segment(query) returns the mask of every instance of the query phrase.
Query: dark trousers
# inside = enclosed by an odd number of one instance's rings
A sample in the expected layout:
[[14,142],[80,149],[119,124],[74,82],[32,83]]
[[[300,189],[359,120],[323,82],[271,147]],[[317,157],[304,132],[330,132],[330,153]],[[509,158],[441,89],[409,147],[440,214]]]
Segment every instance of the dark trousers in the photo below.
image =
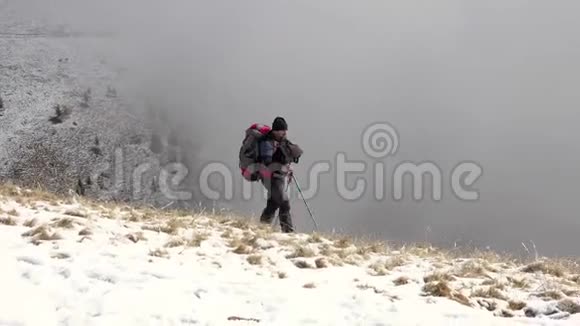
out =
[[286,177],[279,174],[274,174],[271,179],[262,180],[262,183],[267,190],[268,195],[267,204],[260,217],[260,222],[270,224],[274,218],[275,212],[279,209],[278,215],[282,232],[289,233],[294,231],[293,225],[290,212],[290,204],[286,189]]

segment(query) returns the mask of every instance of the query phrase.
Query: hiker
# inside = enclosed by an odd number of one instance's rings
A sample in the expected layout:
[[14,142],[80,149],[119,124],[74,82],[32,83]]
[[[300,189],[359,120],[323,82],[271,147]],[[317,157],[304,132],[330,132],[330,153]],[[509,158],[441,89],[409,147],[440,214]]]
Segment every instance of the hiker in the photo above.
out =
[[260,220],[261,223],[270,224],[274,217],[276,210],[279,210],[278,216],[280,221],[281,231],[287,233],[294,232],[294,228],[291,217],[290,210],[290,204],[287,192],[287,183],[292,176],[291,163],[298,163],[299,159],[303,152],[299,146],[291,142],[286,138],[288,127],[287,123],[283,117],[276,117],[272,125],[271,130],[258,140],[258,162],[262,167],[260,170],[260,180],[268,192],[267,203],[261,215]]

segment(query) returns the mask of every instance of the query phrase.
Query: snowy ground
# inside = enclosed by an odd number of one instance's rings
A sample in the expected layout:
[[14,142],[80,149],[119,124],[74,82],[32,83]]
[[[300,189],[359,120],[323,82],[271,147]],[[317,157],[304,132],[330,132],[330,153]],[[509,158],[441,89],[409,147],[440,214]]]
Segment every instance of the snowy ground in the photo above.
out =
[[395,251],[376,244],[353,244],[349,239],[311,234],[284,235],[242,220],[199,214],[192,216],[177,212],[165,213],[62,199],[9,187],[2,187],[0,201],[0,265],[2,269],[0,284],[0,325],[349,325],[580,325],[580,307],[578,274],[546,264],[522,266],[490,256],[484,259],[457,259],[430,248],[414,247]]

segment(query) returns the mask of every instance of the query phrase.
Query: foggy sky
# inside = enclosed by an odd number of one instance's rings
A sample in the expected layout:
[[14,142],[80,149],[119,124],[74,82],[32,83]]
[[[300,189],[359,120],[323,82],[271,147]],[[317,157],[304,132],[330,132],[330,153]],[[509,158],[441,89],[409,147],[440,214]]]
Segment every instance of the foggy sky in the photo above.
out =
[[[485,172],[476,185],[482,198],[477,202],[463,202],[453,197],[446,181],[443,202],[413,201],[408,190],[404,201],[374,201],[371,193],[361,201],[347,202],[337,195],[332,174],[322,175],[320,193],[309,201],[321,226],[326,230],[335,229],[400,241],[428,241],[449,245],[455,241],[521,252],[521,242],[533,241],[543,255],[580,255],[580,222],[578,216],[579,157],[578,132],[580,93],[580,37],[577,16],[580,4],[573,1],[434,1],[324,1],[16,1],[23,15],[89,32],[105,31],[115,33],[115,38],[86,45],[80,50],[109,59],[110,64],[127,69],[122,78],[127,96],[150,99],[155,108],[164,112],[184,136],[202,144],[200,159],[225,162],[237,172],[237,154],[244,128],[255,122],[270,123],[278,114],[288,119],[290,138],[303,147],[305,154],[296,171],[305,184],[307,168],[319,160],[333,160],[337,152],[346,152],[349,159],[372,160],[363,154],[359,141],[364,127],[376,121],[387,121],[397,128],[401,141],[398,154],[384,161],[390,167],[407,160],[436,162],[445,172],[444,181],[449,180],[448,171],[463,160],[476,161]],[[299,229],[308,231],[312,227],[302,201],[293,200],[293,214]],[[236,203],[230,204],[241,211],[259,213],[264,202]]]

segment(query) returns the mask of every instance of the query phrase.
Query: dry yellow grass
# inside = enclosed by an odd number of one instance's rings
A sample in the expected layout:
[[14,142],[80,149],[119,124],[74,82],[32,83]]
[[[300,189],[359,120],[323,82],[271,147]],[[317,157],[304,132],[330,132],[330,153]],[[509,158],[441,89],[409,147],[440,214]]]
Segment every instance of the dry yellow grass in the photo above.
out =
[[404,285],[409,283],[409,278],[405,276],[401,276],[394,280],[393,279],[393,283],[397,286],[399,286]]
[[519,279],[517,278],[508,276],[507,279],[510,282],[512,287],[521,289],[525,289],[529,288],[530,284],[528,280],[524,277]]
[[407,262],[404,255],[397,255],[387,259],[387,261],[385,263],[385,268],[388,270],[393,270],[394,268],[402,266],[406,264]]
[[481,285],[488,286],[492,286],[500,290],[505,290],[505,289],[508,285],[508,283],[504,282],[498,278],[494,278],[492,279],[488,279],[482,282]]
[[203,241],[207,240],[209,237],[209,233],[203,232],[194,232],[191,237],[187,242],[187,245],[190,247],[199,247]]
[[471,296],[474,297],[489,298],[493,298],[503,300],[509,300],[509,298],[498,288],[494,286],[489,286],[491,287],[481,288],[477,289],[473,291],[472,292]]
[[557,290],[548,290],[546,291],[540,292],[536,294],[536,296],[542,299],[547,300],[559,300],[564,298],[565,296],[561,291]]
[[80,210],[67,210],[63,213],[66,215],[70,215],[69,216],[85,218],[89,215],[88,214]]
[[342,249],[350,247],[352,244],[352,239],[346,236],[343,236],[341,237],[335,241],[334,240],[334,245],[336,248],[340,248]]
[[20,214],[17,210],[13,209],[11,210],[6,212],[7,215],[8,213],[8,215],[17,217],[21,215]]
[[233,236],[233,232],[231,228],[227,228],[221,235],[222,238],[227,239],[231,239]]
[[557,305],[557,308],[562,311],[567,312],[571,314],[575,314],[580,313],[580,304],[577,302],[570,299],[564,299],[560,301],[559,301]]
[[424,285],[423,290],[423,295],[429,295],[439,297],[445,297],[460,303],[467,306],[472,306],[468,298],[462,294],[456,291],[452,290],[448,283],[445,281],[438,281],[436,282],[431,282]]
[[322,257],[315,259],[315,266],[320,269],[321,268],[327,268],[329,265],[329,263],[327,259],[323,257]]
[[261,255],[251,255],[247,257],[247,262],[252,265],[261,265],[263,260],[263,256]]
[[180,229],[184,228],[188,225],[182,220],[177,218],[173,218],[164,223],[155,225],[143,225],[141,229],[156,232],[161,232],[166,233],[172,235],[177,235]]
[[158,248],[154,250],[149,252],[149,255],[152,256],[156,257],[165,258],[169,257],[169,253],[164,249],[160,248]]
[[315,284],[311,282],[312,283],[307,283],[303,285],[303,288],[310,289],[316,288],[316,285]]
[[318,233],[313,233],[308,237],[307,242],[310,243],[319,243],[323,242],[323,240],[322,236]]
[[388,272],[385,266],[384,262],[378,261],[369,265],[368,267],[370,270],[369,274],[375,276],[384,276],[388,274]]
[[259,248],[258,242],[261,238],[260,235],[247,232],[241,237],[233,237],[228,243],[228,247],[235,248],[234,252],[241,254],[249,253]]
[[278,272],[277,274],[279,279],[284,279],[288,277],[287,273],[283,272]]
[[172,248],[182,246],[186,244],[187,243],[186,240],[181,237],[174,237],[164,244],[165,249],[166,248]]
[[423,279],[425,283],[438,282],[444,282],[455,281],[456,279],[455,277],[450,274],[446,272],[440,271],[439,271],[424,276]]
[[27,227],[34,227],[38,222],[39,221],[35,218],[31,218],[33,219],[29,219],[25,221],[23,225]]
[[306,258],[313,257],[315,256],[315,252],[309,247],[300,245],[295,245],[293,253],[286,256],[286,258],[290,259],[295,258],[300,258],[302,257]]
[[70,258],[70,255],[66,253],[59,252],[57,253],[51,254],[51,258],[58,259],[66,259]]
[[523,309],[528,305],[524,302],[520,301],[510,300],[509,302],[508,300],[508,305],[509,309],[516,311]]
[[469,260],[469,261],[462,263],[456,271],[454,275],[461,277],[477,278],[486,277],[488,276],[488,268],[490,267],[485,261],[481,261]]
[[148,239],[144,236],[143,232],[132,232],[134,233],[130,233],[125,236],[127,238],[133,242],[136,243],[139,241],[145,241]]
[[66,218],[62,218],[58,219],[51,224],[52,227],[59,228],[70,229],[74,228],[75,222],[72,218],[64,217]]
[[82,236],[86,236],[94,234],[93,233],[89,228],[85,228],[81,230],[80,230],[78,234],[78,235]]
[[0,224],[11,226],[13,226],[17,225],[17,221],[11,217],[7,216],[9,217],[1,217],[0,220]]
[[234,253],[239,254],[249,254],[253,252],[253,248],[242,243],[240,243],[233,251]]
[[476,299],[477,304],[489,311],[494,311],[496,310],[498,305],[496,301],[492,300],[484,299]]
[[521,271],[528,273],[535,273],[540,272],[544,274],[552,275],[557,277],[561,277],[565,276],[566,272],[566,268],[559,263],[555,261],[539,261],[530,264],[524,267]]
[[310,269],[314,267],[311,264],[304,260],[296,260],[295,262],[294,260],[294,265],[299,268],[302,269]]
[[25,237],[32,237],[33,240],[40,241],[48,241],[59,240],[63,238],[57,233],[55,232],[50,232],[49,228],[45,225],[42,225],[23,233],[22,236]]

